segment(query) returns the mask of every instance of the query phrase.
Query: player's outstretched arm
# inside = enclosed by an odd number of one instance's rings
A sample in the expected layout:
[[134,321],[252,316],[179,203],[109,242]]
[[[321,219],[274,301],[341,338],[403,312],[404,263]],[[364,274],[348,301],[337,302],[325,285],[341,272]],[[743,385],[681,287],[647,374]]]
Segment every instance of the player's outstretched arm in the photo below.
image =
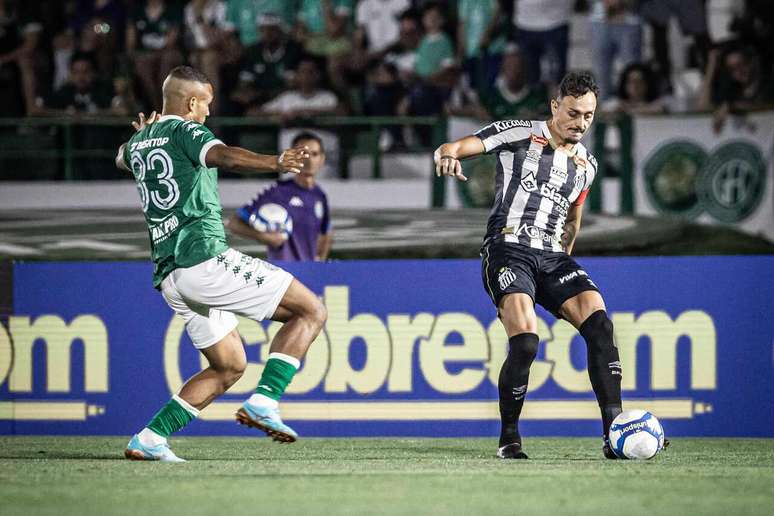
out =
[[228,146],[223,144],[213,146],[206,154],[205,161],[208,167],[215,167],[222,168],[245,174],[251,174],[267,172],[283,172],[300,173],[304,166],[305,160],[309,158],[308,147],[287,149],[278,156],[258,154],[243,148]]
[[462,181],[467,181],[467,177],[463,175],[460,160],[470,157],[482,154],[485,150],[482,140],[476,136],[468,136],[453,142],[445,143],[438,147],[434,153],[434,161],[436,168],[436,174],[438,177],[445,176],[453,176]]

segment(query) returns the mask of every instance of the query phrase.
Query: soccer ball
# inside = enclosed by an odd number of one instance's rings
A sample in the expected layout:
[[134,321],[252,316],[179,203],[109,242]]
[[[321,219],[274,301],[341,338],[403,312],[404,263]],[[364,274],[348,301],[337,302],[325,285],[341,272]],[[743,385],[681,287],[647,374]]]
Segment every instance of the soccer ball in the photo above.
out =
[[626,459],[652,459],[664,446],[664,434],[663,427],[654,415],[649,412],[638,409],[624,411],[618,415],[612,423],[609,432],[609,439],[611,448],[618,457]]
[[260,232],[281,232],[286,240],[292,232],[293,228],[293,223],[292,219],[285,208],[278,204],[274,203],[268,203],[263,205],[254,213],[250,217],[250,223],[253,228]]

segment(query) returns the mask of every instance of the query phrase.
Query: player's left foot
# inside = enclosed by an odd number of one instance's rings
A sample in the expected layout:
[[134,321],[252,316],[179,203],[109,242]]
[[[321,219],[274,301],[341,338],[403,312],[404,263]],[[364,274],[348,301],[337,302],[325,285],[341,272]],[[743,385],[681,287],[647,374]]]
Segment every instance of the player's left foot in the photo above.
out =
[[275,441],[291,443],[297,440],[298,434],[291,428],[283,423],[280,417],[278,409],[258,406],[246,401],[236,414],[236,419],[238,423],[251,427],[256,428],[264,432]]
[[509,444],[500,447],[497,452],[496,457],[502,459],[528,459],[528,456],[523,452],[522,447],[519,442]]
[[612,460],[619,459],[618,455],[614,452],[610,444],[609,440],[606,435],[603,439],[603,453],[605,458]]
[[185,460],[178,457],[173,453],[166,442],[153,446],[149,446],[142,443],[138,435],[134,435],[126,447],[124,454],[126,458],[130,460],[167,462],[171,463],[186,462]]

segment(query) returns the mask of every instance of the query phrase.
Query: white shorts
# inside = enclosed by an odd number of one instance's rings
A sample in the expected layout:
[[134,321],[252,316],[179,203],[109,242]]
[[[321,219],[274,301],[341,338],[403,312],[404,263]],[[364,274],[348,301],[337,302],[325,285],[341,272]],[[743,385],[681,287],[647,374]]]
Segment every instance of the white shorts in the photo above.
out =
[[161,283],[161,292],[168,305],[185,320],[186,329],[195,347],[202,349],[217,343],[237,326],[236,314],[258,321],[273,315],[293,279],[291,274],[265,261],[248,256],[233,249],[229,249],[223,253],[192,267],[173,270]]

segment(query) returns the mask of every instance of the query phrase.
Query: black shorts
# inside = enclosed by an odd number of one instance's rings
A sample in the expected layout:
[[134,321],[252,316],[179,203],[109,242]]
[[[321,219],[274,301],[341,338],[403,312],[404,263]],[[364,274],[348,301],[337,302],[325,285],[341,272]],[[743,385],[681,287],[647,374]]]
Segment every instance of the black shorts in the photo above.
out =
[[565,301],[585,291],[600,291],[595,284],[577,262],[565,253],[545,251],[513,243],[495,241],[486,244],[481,248],[482,266],[482,279],[487,293],[497,308],[505,294],[522,293],[529,295],[535,303],[539,304],[560,319],[559,309]]

